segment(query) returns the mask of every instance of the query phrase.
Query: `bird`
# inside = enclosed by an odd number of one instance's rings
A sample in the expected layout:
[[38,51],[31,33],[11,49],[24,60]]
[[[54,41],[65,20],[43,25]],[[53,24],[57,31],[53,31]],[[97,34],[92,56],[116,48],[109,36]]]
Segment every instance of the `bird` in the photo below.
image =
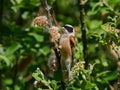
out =
[[[70,72],[74,57],[74,49],[76,45],[75,40],[75,31],[72,25],[66,24],[63,28],[64,32],[63,30],[63,33],[60,38],[59,42],[59,46],[60,50],[61,58],[60,62],[61,68],[63,72],[67,70],[67,77],[69,80],[71,76]],[[65,74],[66,75],[64,72],[65,75],[62,76],[66,78]]]

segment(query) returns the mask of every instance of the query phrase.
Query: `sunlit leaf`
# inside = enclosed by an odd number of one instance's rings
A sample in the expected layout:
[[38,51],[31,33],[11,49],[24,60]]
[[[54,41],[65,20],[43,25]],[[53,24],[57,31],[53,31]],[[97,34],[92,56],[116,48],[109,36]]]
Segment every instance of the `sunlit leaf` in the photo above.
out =
[[89,90],[95,87],[95,84],[88,81],[86,83],[85,89],[88,90]]
[[27,11],[25,11],[22,15],[23,20],[24,19],[28,19],[30,15],[31,14]]
[[8,67],[10,65],[10,61],[6,56],[2,55],[0,55],[0,62],[1,60],[5,61],[5,62],[7,65]]
[[13,83],[13,82],[12,78],[6,78],[4,81],[5,84],[8,85],[12,85]]
[[32,36],[39,42],[43,42],[44,41],[44,37],[41,35],[34,33],[29,33],[28,35]]
[[41,81],[42,79],[43,78],[39,77],[39,74],[37,73],[33,73],[32,76],[36,79],[34,80]]

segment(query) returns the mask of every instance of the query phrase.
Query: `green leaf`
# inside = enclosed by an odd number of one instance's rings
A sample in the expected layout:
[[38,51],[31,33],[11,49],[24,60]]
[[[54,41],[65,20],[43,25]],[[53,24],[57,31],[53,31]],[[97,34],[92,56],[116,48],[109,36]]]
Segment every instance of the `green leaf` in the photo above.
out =
[[5,84],[8,85],[12,85],[13,83],[13,82],[12,78],[6,78],[4,81]]
[[15,43],[9,47],[8,48],[6,52],[5,51],[5,56],[8,56],[6,57],[13,55],[15,52],[16,51],[20,48],[21,48],[21,45],[19,43]]
[[106,76],[105,78],[104,76],[104,80],[107,81],[113,80],[117,78],[118,77],[117,72],[113,71],[115,72],[109,72]]
[[28,14],[31,14],[27,11],[25,11],[22,15],[23,20],[24,19],[28,19],[30,15]]
[[112,5],[112,7],[116,6],[117,3],[120,3],[120,0],[108,0],[108,1],[111,7]]
[[107,74],[109,71],[102,71],[104,72],[97,73],[97,75],[95,76],[100,77]]
[[34,33],[29,33],[28,35],[32,36],[37,40],[35,41],[42,42],[44,41],[44,37],[41,35]]
[[54,80],[53,79],[50,83],[51,85],[54,89],[55,90],[59,88],[56,81]]
[[40,49],[40,51],[44,56],[45,54],[45,56],[49,53],[50,49],[49,47],[42,47],[44,48]]
[[96,85],[95,84],[90,82],[91,81],[87,81],[86,83],[85,90],[89,90],[95,87]]
[[6,56],[2,55],[0,55],[0,61],[3,60],[4,60],[8,67],[10,65],[10,61],[9,60]]
[[38,67],[36,71],[36,72],[31,75],[38,81],[40,81],[44,79],[44,75],[40,69]]
[[38,73],[37,73],[33,73],[32,76],[36,79],[34,80],[41,81],[42,79],[39,75]]
[[12,9],[16,14],[20,8],[24,7],[24,5],[22,4],[16,4],[10,8]]

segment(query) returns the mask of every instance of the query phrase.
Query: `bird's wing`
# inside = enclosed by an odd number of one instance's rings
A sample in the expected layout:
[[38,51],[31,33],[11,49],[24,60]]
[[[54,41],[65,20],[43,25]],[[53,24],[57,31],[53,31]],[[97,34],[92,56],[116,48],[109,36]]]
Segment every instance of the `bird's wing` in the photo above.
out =
[[76,45],[74,36],[70,36],[70,40],[71,48],[75,48]]
[[72,60],[72,65],[70,66],[73,66],[74,62],[74,49],[76,45],[74,36],[70,36],[70,45],[71,45],[72,57],[71,56]]

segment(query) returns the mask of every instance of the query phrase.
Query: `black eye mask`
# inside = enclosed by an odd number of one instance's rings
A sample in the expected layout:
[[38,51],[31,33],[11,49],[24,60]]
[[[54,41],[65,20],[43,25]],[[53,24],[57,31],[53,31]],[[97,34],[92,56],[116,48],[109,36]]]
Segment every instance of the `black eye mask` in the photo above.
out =
[[64,26],[67,30],[67,31],[71,33],[72,31],[73,33],[73,28],[72,27]]

